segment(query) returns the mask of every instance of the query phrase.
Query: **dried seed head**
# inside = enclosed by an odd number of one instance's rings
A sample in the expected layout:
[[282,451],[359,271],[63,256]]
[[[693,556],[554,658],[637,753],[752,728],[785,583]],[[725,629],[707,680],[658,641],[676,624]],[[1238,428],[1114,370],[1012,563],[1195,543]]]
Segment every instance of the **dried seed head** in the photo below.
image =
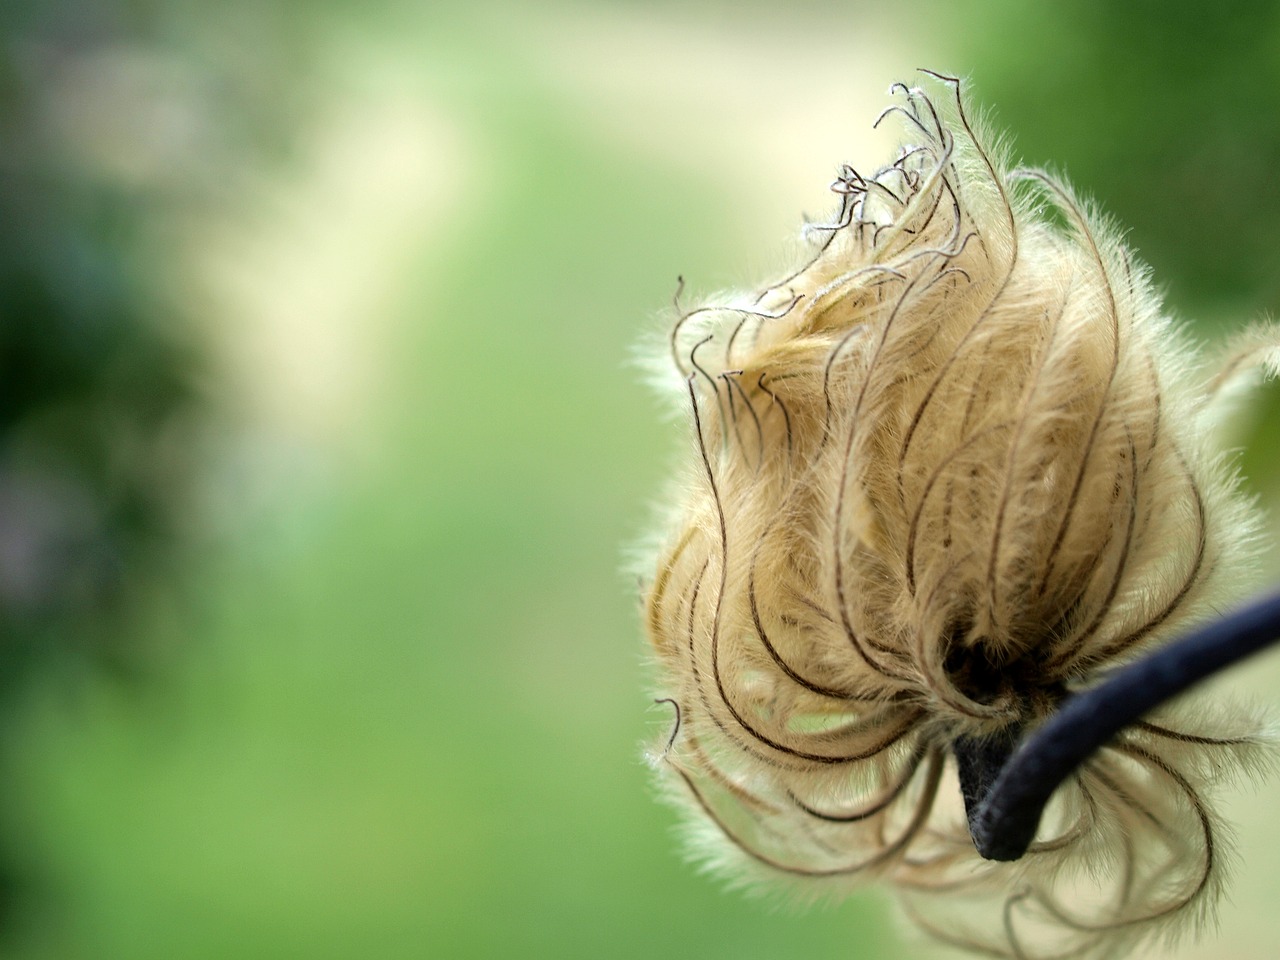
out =
[[1206,368],[1164,316],[1146,275],[1109,228],[1059,181],[1041,171],[1005,169],[970,125],[954,79],[937,77],[942,98],[896,84],[894,114],[911,142],[871,177],[845,166],[832,186],[841,203],[830,223],[809,226],[805,262],[781,282],[728,303],[681,313],[669,343],[691,413],[693,458],[682,504],[647,597],[648,628],[678,728],[654,759],[691,812],[696,849],[735,881],[792,875],[820,894],[877,876],[896,886],[906,911],[938,938],[996,956],[1103,956],[1155,931],[1178,931],[1209,913],[1221,883],[1224,833],[1209,804],[1212,783],[1265,757],[1258,717],[1224,708],[1167,709],[1099,751],[1057,795],[1027,856],[1013,864],[982,861],[968,836],[950,747],[958,738],[1013,741],[1105,670],[1170,637],[1235,589],[1249,564],[1256,517],[1209,442],[1216,401],[1246,368],[1275,359],[1277,332],[1261,327],[1235,342],[1217,368]]

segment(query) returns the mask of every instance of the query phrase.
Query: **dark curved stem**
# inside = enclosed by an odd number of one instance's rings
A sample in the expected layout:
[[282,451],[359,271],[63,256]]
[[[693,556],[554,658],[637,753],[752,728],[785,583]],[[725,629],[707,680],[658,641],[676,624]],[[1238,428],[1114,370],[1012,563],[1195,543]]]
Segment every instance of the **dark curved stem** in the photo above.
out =
[[1012,729],[990,737],[980,738],[959,737],[951,745],[958,764],[958,777],[965,808],[971,823],[976,811],[989,796],[996,782],[1018,745],[1019,730]]
[[[1000,762],[1008,747],[961,740],[955,746],[962,777],[971,835],[980,854],[986,859],[1006,861],[1020,859],[1034,838],[1043,810],[1055,790],[1094,752],[1154,708],[1216,672],[1280,640],[1280,593],[1254,602],[1175,641],[1122,668],[1105,681],[1067,700],[1059,711]],[[992,770],[997,763],[1000,771],[993,778]]]

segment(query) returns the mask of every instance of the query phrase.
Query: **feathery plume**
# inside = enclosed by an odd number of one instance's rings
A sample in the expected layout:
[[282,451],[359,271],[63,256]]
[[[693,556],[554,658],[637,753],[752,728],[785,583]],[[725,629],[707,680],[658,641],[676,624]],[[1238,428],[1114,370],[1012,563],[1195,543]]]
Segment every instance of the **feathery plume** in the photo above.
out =
[[668,344],[690,417],[692,458],[678,509],[647,594],[647,625],[676,727],[651,754],[672,794],[688,810],[691,841],[700,858],[737,883],[792,878],[803,893],[840,894],[874,877],[894,886],[904,911],[932,936],[988,956],[1097,958],[1118,953],[1151,934],[1176,935],[1211,918],[1229,856],[1226,832],[1211,803],[1222,781],[1266,766],[1269,743],[1257,713],[1184,698],[1131,726],[1089,758],[1055,794],[1025,855],[1008,863],[983,859],[970,839],[962,798],[972,803],[999,762],[1068,698],[1177,634],[1236,592],[1253,559],[1257,516],[1212,444],[1208,426],[1249,369],[1277,366],[1280,334],[1260,325],[1230,344],[1216,365],[1205,364],[1163,313],[1146,273],[1099,214],[1048,172],[1007,168],[967,116],[957,79],[930,74],[942,97],[898,83],[881,119],[901,122],[909,143],[872,176],[844,166],[832,186],[840,204],[830,222],[808,226],[804,261],[780,282],[728,302],[678,313]]

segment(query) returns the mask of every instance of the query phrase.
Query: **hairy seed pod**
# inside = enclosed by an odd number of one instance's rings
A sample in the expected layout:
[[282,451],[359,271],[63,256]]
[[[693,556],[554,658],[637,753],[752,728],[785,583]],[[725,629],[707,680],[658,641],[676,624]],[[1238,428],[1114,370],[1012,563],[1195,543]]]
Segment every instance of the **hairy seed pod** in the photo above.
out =
[[908,141],[891,163],[869,176],[845,166],[832,186],[840,205],[829,223],[809,225],[804,261],[781,281],[750,294],[678,314],[668,344],[692,430],[690,466],[647,596],[647,627],[659,664],[661,698],[675,708],[676,728],[651,754],[667,786],[686,811],[695,853],[735,882],[789,877],[810,894],[842,893],[872,877],[893,886],[906,913],[930,935],[990,956],[1095,958],[1122,952],[1153,933],[1176,935],[1211,917],[1228,855],[1212,796],[1226,778],[1265,766],[1270,746],[1260,717],[1244,709],[1185,698],[1126,730],[1089,759],[1055,796],[1026,855],[1011,863],[982,860],[968,835],[954,751],[957,740],[1011,744],[1113,668],[1167,641],[1242,588],[1259,520],[1212,442],[1219,402],[1250,368],[1276,363],[1278,332],[1261,326],[1238,338],[1214,364],[1204,362],[1164,315],[1146,274],[1104,221],[1057,179],[1039,170],[1007,169],[972,126],[954,78],[933,77],[935,93],[895,84],[896,103],[881,116],[901,122]]

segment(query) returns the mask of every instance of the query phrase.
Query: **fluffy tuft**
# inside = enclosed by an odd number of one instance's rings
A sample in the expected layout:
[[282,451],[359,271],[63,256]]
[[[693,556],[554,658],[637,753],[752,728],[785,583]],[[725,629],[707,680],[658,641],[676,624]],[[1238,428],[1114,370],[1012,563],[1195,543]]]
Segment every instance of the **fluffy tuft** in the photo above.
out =
[[691,849],[717,872],[748,886],[790,877],[805,897],[841,894],[873,878],[889,883],[921,930],[986,956],[1095,958],[1121,953],[1146,936],[1175,937],[1208,921],[1222,888],[1229,838],[1212,805],[1216,784],[1269,766],[1271,737],[1260,714],[1182,701],[1128,730],[1093,756],[1055,797],[1027,856],[1010,864],[981,860],[969,838],[950,746],[958,737],[1017,737],[1052,713],[1063,698],[1143,650],[1167,641],[1246,584],[1259,519],[1209,435],[1217,406],[1255,368],[1278,369],[1280,337],[1274,327],[1251,328],[1208,365],[1165,316],[1147,275],[1108,223],[1052,174],[1008,167],[966,116],[957,79],[934,77],[940,97],[899,83],[882,119],[900,122],[907,138],[897,157],[870,176],[844,166],[832,186],[840,204],[828,223],[807,226],[808,254],[785,278],[763,289],[680,312],[662,349],[675,373],[663,388],[685,403],[691,434],[689,471],[676,487],[679,504],[646,594],[647,625],[676,727],[651,753],[669,791],[688,812]]

